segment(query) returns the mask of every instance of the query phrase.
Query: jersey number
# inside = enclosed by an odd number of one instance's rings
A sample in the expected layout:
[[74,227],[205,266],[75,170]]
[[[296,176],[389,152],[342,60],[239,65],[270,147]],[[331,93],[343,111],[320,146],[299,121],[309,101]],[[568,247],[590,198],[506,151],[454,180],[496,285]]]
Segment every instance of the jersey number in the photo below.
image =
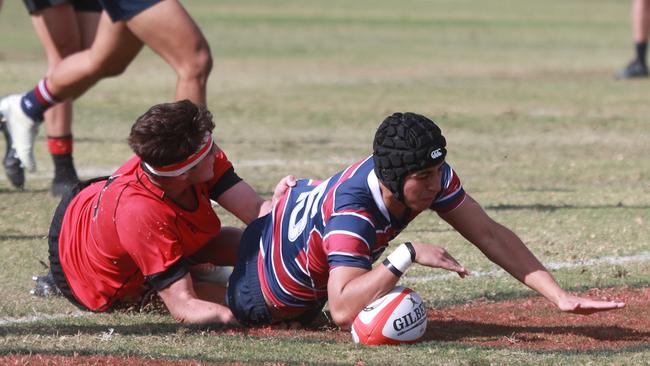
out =
[[[288,239],[293,242],[302,234],[306,226],[308,217],[313,218],[316,214],[318,212],[319,202],[327,187],[329,179],[320,184],[311,191],[301,193],[297,198],[295,206],[291,212],[289,221],[288,232]],[[299,215],[301,215],[300,219],[296,221]]]

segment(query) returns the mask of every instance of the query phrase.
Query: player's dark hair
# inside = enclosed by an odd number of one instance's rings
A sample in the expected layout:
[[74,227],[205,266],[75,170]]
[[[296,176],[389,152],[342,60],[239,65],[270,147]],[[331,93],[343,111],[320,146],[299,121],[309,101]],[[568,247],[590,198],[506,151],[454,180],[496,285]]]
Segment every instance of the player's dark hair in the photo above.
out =
[[206,132],[212,132],[215,126],[210,112],[203,106],[194,104],[188,100],[183,100],[178,102],[157,104],[150,108],[146,113],[139,117],[132,127],[128,142],[133,151],[145,162],[154,166],[163,166],[181,162],[199,149],[204,141]]
[[435,165],[444,160],[447,152],[445,148],[446,141],[439,127],[431,120],[421,115],[407,112],[408,113],[395,113],[385,119],[377,129],[373,144],[373,151],[374,169],[378,178],[395,196],[398,200],[403,201],[403,186],[405,177],[409,174]]

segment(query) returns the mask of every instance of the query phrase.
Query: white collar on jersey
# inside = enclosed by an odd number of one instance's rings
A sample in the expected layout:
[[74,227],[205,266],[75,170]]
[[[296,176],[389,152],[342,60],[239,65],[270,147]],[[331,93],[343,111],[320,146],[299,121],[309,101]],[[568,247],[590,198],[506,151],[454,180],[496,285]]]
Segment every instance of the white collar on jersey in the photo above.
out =
[[369,172],[367,179],[367,182],[374,200],[381,213],[385,216],[386,220],[390,222],[390,217],[389,213],[382,196],[381,190],[378,179],[375,173],[374,169]]

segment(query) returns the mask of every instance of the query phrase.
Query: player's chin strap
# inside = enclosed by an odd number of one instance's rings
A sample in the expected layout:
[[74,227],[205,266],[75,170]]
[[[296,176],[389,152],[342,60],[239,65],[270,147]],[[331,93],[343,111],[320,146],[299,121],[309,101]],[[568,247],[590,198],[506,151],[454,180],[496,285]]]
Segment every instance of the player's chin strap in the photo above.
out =
[[401,277],[416,259],[416,252],[411,242],[405,242],[399,246],[383,261],[383,265],[395,275],[398,277]]

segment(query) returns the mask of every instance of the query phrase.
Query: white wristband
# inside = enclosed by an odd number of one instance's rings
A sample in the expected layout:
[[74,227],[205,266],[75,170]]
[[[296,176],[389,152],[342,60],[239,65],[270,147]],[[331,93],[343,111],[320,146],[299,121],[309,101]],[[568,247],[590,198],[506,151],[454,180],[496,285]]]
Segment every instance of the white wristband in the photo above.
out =
[[390,255],[388,255],[386,259],[397,269],[404,274],[411,265],[412,261],[411,253],[405,244],[402,244],[396,248]]

